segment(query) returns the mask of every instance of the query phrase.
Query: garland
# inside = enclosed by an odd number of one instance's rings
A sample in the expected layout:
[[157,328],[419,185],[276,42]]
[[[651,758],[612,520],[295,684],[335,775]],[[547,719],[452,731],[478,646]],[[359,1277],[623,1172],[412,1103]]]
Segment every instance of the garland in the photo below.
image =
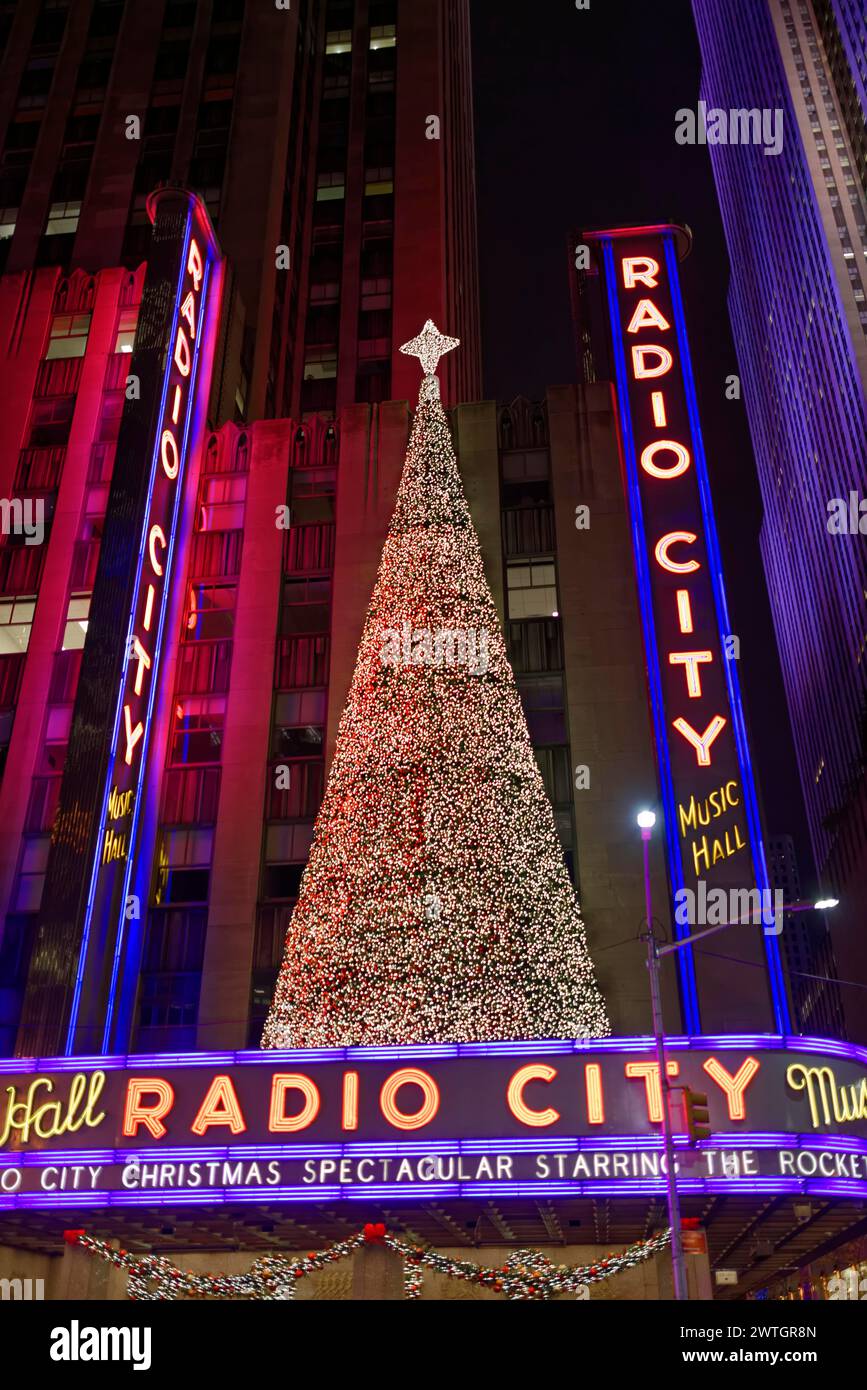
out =
[[404,1296],[412,1301],[420,1298],[425,1270],[491,1289],[511,1300],[546,1300],[565,1293],[574,1293],[647,1260],[665,1248],[670,1238],[670,1230],[586,1266],[554,1266],[540,1251],[525,1249],[514,1252],[501,1267],[487,1267],[451,1258],[431,1248],[415,1245],[387,1233],[384,1224],[367,1224],[362,1231],[319,1252],[302,1255],[268,1255],[256,1260],[248,1272],[237,1275],[196,1273],[179,1269],[164,1257],[151,1254],[137,1256],[77,1229],[64,1232],[64,1240],[128,1273],[127,1294],[132,1301],[174,1300],[180,1298],[286,1300],[294,1298],[298,1281],[331,1264],[344,1260],[364,1245],[380,1245],[404,1260]]

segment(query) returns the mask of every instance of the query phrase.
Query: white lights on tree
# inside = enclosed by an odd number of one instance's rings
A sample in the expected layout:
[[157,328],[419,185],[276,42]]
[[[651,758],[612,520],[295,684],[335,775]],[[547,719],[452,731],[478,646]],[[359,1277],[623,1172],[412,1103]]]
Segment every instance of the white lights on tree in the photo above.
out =
[[288,928],[285,956],[263,1039],[265,1048],[424,1043],[606,1035],[610,1029],[587,950],[585,934],[485,574],[434,373],[441,356],[458,345],[428,321],[419,336],[400,350],[419,357],[425,374],[402,477],[359,647],[358,656],[299,898]]

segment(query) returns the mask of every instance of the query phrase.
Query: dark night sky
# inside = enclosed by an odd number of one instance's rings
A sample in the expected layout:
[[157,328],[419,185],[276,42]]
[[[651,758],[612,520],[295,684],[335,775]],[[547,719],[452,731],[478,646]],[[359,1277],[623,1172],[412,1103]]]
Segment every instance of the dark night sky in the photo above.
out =
[[673,220],[691,225],[695,247],[682,268],[683,287],[734,631],[741,637],[741,672],[754,755],[770,833],[794,834],[803,878],[811,878],[810,852],[758,544],[761,508],[743,402],[725,400],[725,378],[738,370],[726,308],[728,260],[707,149],[674,143],[675,111],[697,104],[701,63],[689,0],[591,0],[590,11],[577,11],[573,0],[471,0],[485,395],[507,401],[520,394],[538,399],[547,386],[575,380],[565,240],[570,229]]

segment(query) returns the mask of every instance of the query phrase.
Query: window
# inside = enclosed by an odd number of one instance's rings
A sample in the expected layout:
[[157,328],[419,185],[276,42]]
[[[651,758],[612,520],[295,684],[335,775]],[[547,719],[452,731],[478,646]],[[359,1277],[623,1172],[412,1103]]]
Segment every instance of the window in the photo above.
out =
[[508,603],[509,619],[518,619],[557,616],[556,578],[554,564],[536,564],[509,565],[507,569]]
[[222,697],[207,696],[203,697],[187,697],[176,705],[170,760],[173,764],[197,764],[218,762],[220,758],[225,714],[226,700]]
[[276,685],[279,690],[288,691],[303,687],[325,685],[328,676],[329,640],[325,634],[316,636],[283,638],[279,643],[275,676]]
[[321,202],[344,199],[345,195],[345,175],[341,172],[331,172],[318,175],[317,182],[316,201]]
[[244,503],[246,495],[246,475],[226,477],[209,477],[204,480],[201,490],[201,499],[197,531],[226,531],[242,529],[244,520]]
[[532,742],[535,745],[567,744],[565,717],[563,684],[561,676],[543,677],[530,681],[522,680],[518,686]]
[[510,622],[508,627],[509,657],[515,674],[560,671],[563,665],[561,624],[555,619]]
[[29,639],[36,603],[36,595],[0,599],[0,656],[26,652],[29,643]]
[[336,379],[337,373],[337,356],[334,348],[309,348],[305,356],[304,373],[304,380]]
[[187,829],[169,829],[162,833],[158,850],[154,900],[156,904],[180,902],[197,902],[207,899],[213,844],[213,829],[191,828]]
[[114,348],[114,353],[132,353],[134,345],[135,335],[138,317],[138,308],[123,308],[119,315]]
[[288,786],[277,786],[276,768],[272,768],[270,779],[270,801],[268,813],[269,819],[278,820],[312,819],[319,810],[324,788],[324,762],[320,759],[288,762],[289,777],[282,776],[280,781],[288,781]]
[[309,723],[300,725],[279,725],[275,727],[273,739],[273,756],[278,759],[299,758],[321,755],[324,741],[324,728],[322,723],[316,724]]
[[396,46],[396,24],[379,25],[371,27],[370,36],[370,49],[375,50],[385,48],[392,48]]
[[320,633],[329,627],[331,584],[330,579],[285,579],[283,590],[283,606],[281,618],[281,630],[284,635],[296,633]]
[[364,190],[365,196],[374,196],[393,193],[394,189],[393,176],[393,167],[384,165],[365,169],[365,186]]
[[225,641],[210,643],[190,643],[181,646],[178,659],[177,691],[191,694],[224,692],[228,689],[229,673],[231,664],[232,642]]
[[339,284],[336,280],[326,283],[312,284],[310,288],[310,304],[324,304],[337,303],[339,299]]
[[167,824],[180,825],[184,824],[203,825],[216,821],[220,781],[220,769],[216,767],[197,767],[190,769],[177,769],[167,771],[164,779],[161,818]]
[[65,202],[56,202],[51,204],[44,234],[49,235],[74,233],[77,229],[81,211],[81,200],[72,200]]
[[11,238],[14,235],[19,208],[15,207],[0,208],[0,240]]
[[80,649],[84,647],[88,626],[88,617],[91,598],[90,594],[74,594],[70,596],[62,646],[62,650]]
[[392,300],[392,280],[390,276],[364,279],[361,285],[361,311],[378,311],[391,308]]
[[268,826],[265,839],[265,861],[270,864],[279,863],[296,862],[306,863],[313,837],[313,821],[292,824]]
[[219,640],[231,637],[234,629],[235,609],[238,588],[234,584],[223,585],[195,584],[190,587],[187,614],[182,635],[185,642]]
[[52,321],[49,342],[44,360],[81,357],[85,355],[92,316],[89,312],[75,315],[65,314],[55,316]]
[[21,912],[38,911],[41,902],[50,845],[49,834],[25,838],[13,910]]
[[352,43],[352,30],[348,29],[333,30],[326,32],[325,54],[338,54],[351,52]]
[[75,405],[75,395],[69,395],[34,401],[30,423],[29,446],[35,448],[65,445],[68,441]]

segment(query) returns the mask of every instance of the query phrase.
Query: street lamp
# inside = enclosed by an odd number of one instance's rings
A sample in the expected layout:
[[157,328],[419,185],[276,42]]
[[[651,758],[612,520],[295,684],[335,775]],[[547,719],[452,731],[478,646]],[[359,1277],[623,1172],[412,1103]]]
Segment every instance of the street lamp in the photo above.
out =
[[670,1111],[670,1090],[665,1053],[659,971],[658,946],[654,935],[649,857],[649,844],[657,816],[652,810],[642,809],[636,816],[643,844],[645,896],[647,927],[648,967],[651,995],[653,1032],[655,1037],[662,1106],[662,1127],[666,1169],[668,1208],[670,1226],[674,1295],[676,1300],[686,1300],[688,1296],[683,1250]]

